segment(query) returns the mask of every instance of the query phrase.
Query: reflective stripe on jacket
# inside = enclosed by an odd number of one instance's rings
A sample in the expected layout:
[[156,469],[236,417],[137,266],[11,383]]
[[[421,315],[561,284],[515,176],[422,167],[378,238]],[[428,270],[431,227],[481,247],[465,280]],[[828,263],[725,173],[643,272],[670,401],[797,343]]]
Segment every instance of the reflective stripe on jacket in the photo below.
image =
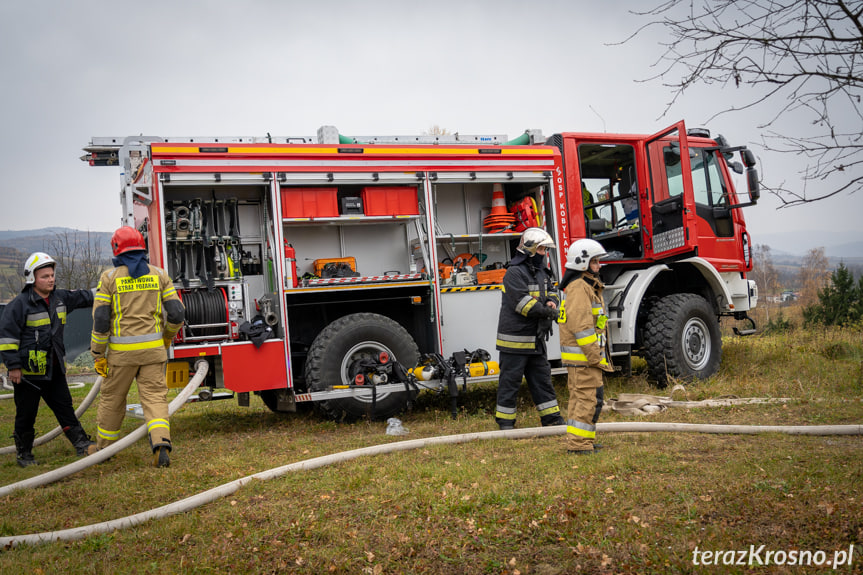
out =
[[560,324],[560,341],[562,356],[562,363],[567,366],[585,366],[596,367],[605,371],[614,371],[609,358],[606,330],[607,317],[602,296],[604,285],[598,280],[592,280],[586,274],[568,283],[565,289],[565,297]]
[[184,308],[170,278],[163,269],[150,264],[148,273],[138,278],[131,277],[127,266],[122,265],[102,273],[95,298],[93,313],[94,325],[91,337],[91,352],[98,357],[106,353],[111,357],[111,363],[118,365],[144,365],[166,361],[167,357],[164,341],[173,339],[184,321]]
[[534,354],[543,352],[545,348],[537,345],[537,339],[539,322],[542,317],[541,310],[549,300],[559,305],[559,297],[554,287],[552,273],[546,268],[532,269],[524,255],[519,253],[511,261],[503,280],[503,289],[495,349],[511,353]]

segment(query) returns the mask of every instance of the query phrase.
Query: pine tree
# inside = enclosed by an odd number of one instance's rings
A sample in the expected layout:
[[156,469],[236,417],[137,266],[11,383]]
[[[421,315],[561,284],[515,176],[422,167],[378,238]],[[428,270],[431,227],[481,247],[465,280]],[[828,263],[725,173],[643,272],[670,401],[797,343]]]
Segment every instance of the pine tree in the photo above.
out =
[[829,326],[835,325],[842,326],[850,325],[860,320],[863,306],[863,275],[855,286],[854,276],[842,262],[831,276],[831,281],[818,292],[818,301],[803,309],[805,323],[817,323]]

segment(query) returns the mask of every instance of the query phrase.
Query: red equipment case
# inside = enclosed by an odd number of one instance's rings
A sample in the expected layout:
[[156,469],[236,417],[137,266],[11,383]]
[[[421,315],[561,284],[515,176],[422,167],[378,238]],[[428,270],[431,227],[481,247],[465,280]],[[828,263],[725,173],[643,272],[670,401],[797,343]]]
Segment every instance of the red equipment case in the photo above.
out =
[[320,218],[339,217],[337,194],[337,188],[333,187],[281,187],[282,199],[282,213],[284,218]]
[[416,187],[408,186],[379,186],[377,187],[365,187],[362,191],[362,196],[365,216],[410,215],[418,215],[419,212]]

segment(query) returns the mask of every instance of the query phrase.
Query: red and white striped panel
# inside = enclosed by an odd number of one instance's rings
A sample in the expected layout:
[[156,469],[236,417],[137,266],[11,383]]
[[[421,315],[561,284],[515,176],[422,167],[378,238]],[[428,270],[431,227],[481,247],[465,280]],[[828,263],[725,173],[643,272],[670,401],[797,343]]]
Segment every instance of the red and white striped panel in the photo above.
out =
[[422,274],[418,273],[414,274],[406,274],[392,275],[333,278],[309,279],[308,286],[317,286],[338,284],[359,283],[375,283],[384,282],[405,281],[422,279]]

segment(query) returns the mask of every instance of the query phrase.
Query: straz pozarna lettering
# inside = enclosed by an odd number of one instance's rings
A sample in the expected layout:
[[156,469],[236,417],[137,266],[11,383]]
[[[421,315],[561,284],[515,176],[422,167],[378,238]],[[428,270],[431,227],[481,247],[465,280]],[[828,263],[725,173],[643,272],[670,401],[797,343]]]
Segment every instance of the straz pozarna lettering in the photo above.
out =
[[128,277],[118,278],[116,282],[117,292],[122,293],[134,291],[159,290],[160,288],[157,277],[153,275],[147,275],[137,278]]

